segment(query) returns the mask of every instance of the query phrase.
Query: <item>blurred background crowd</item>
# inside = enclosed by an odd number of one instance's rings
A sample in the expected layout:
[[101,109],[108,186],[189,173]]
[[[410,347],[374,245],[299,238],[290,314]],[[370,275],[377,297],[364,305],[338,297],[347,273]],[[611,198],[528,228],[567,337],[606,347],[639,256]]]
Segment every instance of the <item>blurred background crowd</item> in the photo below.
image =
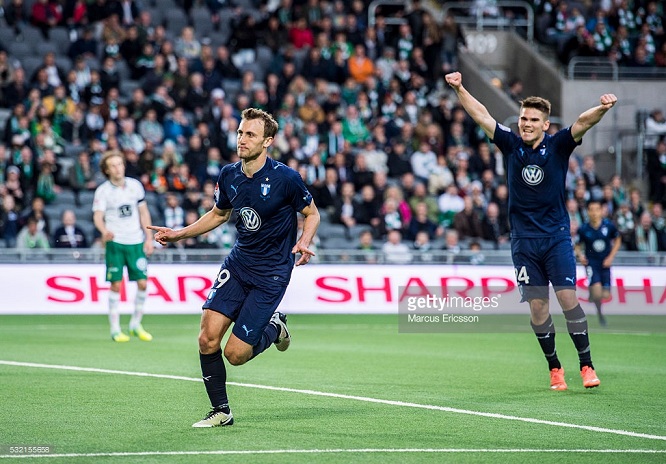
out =
[[[469,118],[443,83],[443,75],[457,68],[457,53],[466,43],[453,15],[438,20],[432,5],[413,0],[405,7],[383,6],[370,18],[365,0],[208,0],[204,1],[64,0],[5,0],[0,21],[0,104],[6,116],[0,148],[0,246],[26,248],[100,246],[92,222],[92,193],[104,179],[97,164],[104,151],[120,151],[126,160],[127,175],[139,179],[146,189],[154,223],[179,228],[193,222],[213,205],[213,189],[222,165],[236,161],[235,144],[240,112],[251,105],[272,113],[281,125],[270,154],[301,173],[323,215],[317,246],[336,249],[383,250],[393,263],[411,259],[409,250],[507,249],[510,236],[503,156]],[[533,1],[540,40],[550,46],[564,64],[574,56],[606,56],[629,67],[666,67],[663,2],[635,0],[563,1]],[[586,218],[586,202],[592,198],[602,200],[605,214],[619,227],[625,250],[666,251],[664,208],[666,204],[666,118],[658,107],[646,120],[647,192],[627,183],[619,177],[600,178],[592,154],[576,152],[570,161],[566,188],[573,235]],[[205,236],[178,245],[188,248],[229,248],[234,242],[234,227],[226,225]],[[493,0],[477,0],[469,14],[512,15],[510,8],[501,12]],[[516,100],[523,98],[521,80],[512,78],[505,90]],[[404,19],[401,24],[386,24],[392,16]]]

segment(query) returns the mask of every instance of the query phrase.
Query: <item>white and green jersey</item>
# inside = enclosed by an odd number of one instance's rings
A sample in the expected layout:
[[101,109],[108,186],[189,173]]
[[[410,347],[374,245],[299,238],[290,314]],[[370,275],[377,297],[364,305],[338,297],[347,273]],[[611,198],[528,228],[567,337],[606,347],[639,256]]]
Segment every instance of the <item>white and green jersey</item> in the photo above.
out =
[[140,222],[140,216],[138,207],[140,203],[145,202],[145,191],[141,183],[137,179],[125,177],[124,187],[117,187],[107,180],[96,189],[93,204],[93,212],[100,211],[104,213],[104,218],[107,229],[114,234],[114,242],[127,245],[142,243],[144,239],[144,232]]

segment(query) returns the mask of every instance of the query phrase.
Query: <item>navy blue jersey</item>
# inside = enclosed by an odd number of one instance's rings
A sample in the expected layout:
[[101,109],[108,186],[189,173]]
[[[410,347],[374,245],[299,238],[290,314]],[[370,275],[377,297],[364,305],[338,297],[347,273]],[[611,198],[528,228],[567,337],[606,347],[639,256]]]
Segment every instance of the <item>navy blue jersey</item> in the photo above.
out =
[[301,211],[311,203],[312,197],[298,173],[280,162],[268,158],[266,164],[250,179],[243,173],[240,162],[224,166],[220,173],[216,189],[216,206],[223,210],[233,209],[237,215],[237,240],[225,262],[226,266],[241,276],[245,273],[260,279],[267,278],[288,284],[296,257],[290,252],[297,241],[297,212]]
[[603,219],[598,229],[593,228],[589,222],[581,226],[578,232],[580,242],[585,248],[585,256],[590,263],[602,263],[604,259],[608,256],[612,248],[614,240],[619,236],[619,232],[613,223],[607,219]]
[[512,238],[562,237],[570,235],[570,226],[565,204],[565,181],[569,158],[578,143],[573,139],[570,128],[565,128],[552,135],[545,134],[543,141],[534,149],[523,142],[521,138],[507,127],[497,123],[493,141],[501,151],[506,159],[509,196],[509,216]]

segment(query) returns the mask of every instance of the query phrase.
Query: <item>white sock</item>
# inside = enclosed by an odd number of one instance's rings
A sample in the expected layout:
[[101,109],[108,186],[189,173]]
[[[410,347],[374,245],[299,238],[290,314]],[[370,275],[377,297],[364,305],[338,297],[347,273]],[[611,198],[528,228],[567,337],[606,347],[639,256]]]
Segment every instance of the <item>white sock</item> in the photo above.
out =
[[146,299],[146,290],[140,291],[142,290],[137,290],[135,301],[135,310],[130,322],[130,329],[133,329],[140,325],[142,320],[144,304]]
[[120,332],[120,317],[118,309],[120,297],[120,295],[118,292],[110,291],[109,294],[108,304],[109,314],[109,321],[112,335],[114,333]]

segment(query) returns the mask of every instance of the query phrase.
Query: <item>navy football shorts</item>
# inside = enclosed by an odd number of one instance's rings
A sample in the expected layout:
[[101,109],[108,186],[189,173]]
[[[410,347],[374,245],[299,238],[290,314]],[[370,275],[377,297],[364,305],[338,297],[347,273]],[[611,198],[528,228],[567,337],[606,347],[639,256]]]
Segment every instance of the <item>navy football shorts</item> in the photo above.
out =
[[253,346],[260,340],[264,330],[281,301],[286,291],[286,285],[266,280],[258,282],[248,276],[240,278],[223,266],[217,276],[202,307],[221,313],[230,318],[235,323],[231,332],[241,340]]
[[604,268],[602,263],[596,263],[590,262],[586,268],[586,271],[588,279],[588,287],[601,282],[603,288],[610,288],[611,282],[611,275],[610,268]]
[[535,298],[548,299],[549,291],[549,284],[551,282],[556,292],[563,289],[575,289],[576,281],[576,266],[571,237],[547,237],[545,238],[514,238],[511,243],[512,255],[517,281],[522,297],[522,301],[528,301]]

